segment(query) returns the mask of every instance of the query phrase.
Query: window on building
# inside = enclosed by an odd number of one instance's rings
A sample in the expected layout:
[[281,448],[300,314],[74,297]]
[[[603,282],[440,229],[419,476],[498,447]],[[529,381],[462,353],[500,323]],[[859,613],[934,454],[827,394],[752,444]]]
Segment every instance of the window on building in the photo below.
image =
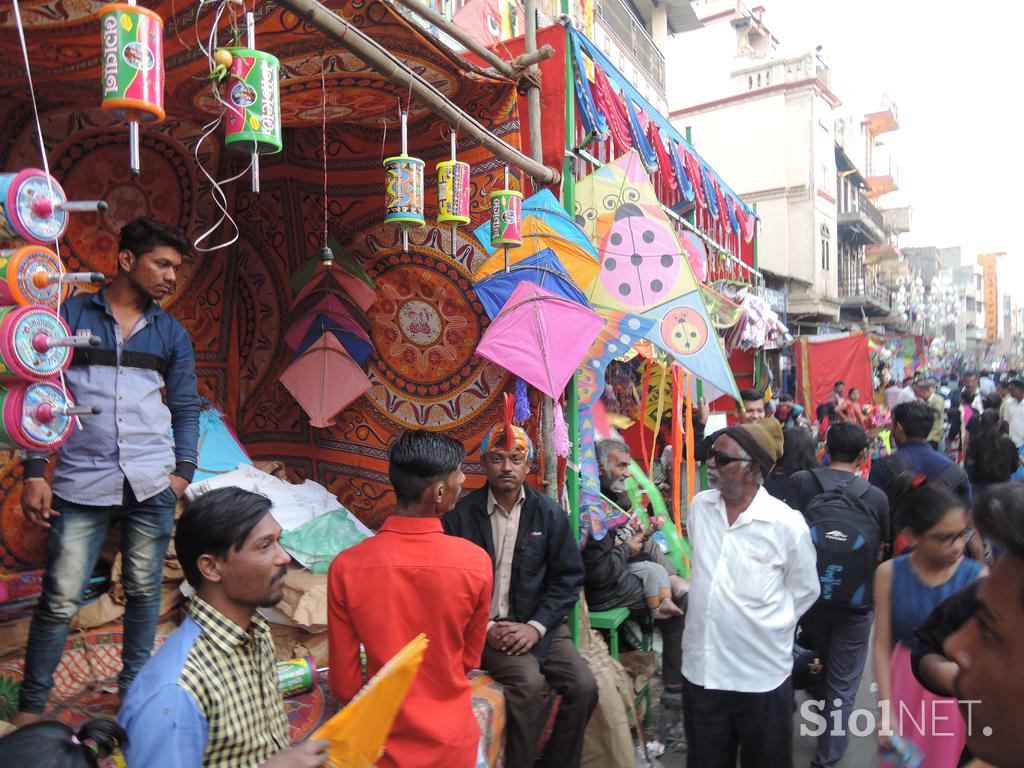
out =
[[830,232],[829,228],[826,224],[822,224],[820,228],[821,242],[821,260],[822,270],[826,272],[830,270]]
[[748,90],[752,90],[754,86],[753,85],[753,77],[752,75],[748,75]]

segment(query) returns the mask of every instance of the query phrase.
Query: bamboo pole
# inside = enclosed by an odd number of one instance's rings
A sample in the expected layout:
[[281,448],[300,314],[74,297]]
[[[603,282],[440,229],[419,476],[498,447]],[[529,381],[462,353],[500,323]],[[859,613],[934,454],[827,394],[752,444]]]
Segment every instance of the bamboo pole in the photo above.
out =
[[531,53],[525,53],[510,60],[510,64],[515,68],[526,68],[553,57],[555,54],[555,50],[551,45],[545,44]]
[[501,74],[509,78],[514,78],[514,70],[512,66],[444,17],[418,0],[391,0],[433,24],[457,41],[469,51],[478,56],[492,66]]
[[413,97],[436,115],[451,125],[460,125],[460,131],[494,153],[496,157],[544,184],[558,183],[562,178],[559,172],[531,159],[493,134],[476,119],[454,104],[438,90],[361,30],[353,26],[316,0],[277,0],[278,4],[321,31],[401,89],[410,90]]
[[[579,405],[577,381],[578,374],[574,373],[567,387],[567,398],[568,406],[567,423],[571,445],[567,483],[569,499],[569,516],[571,531],[578,542],[580,537],[580,438]],[[565,31],[565,55],[566,85],[564,98],[565,132],[565,151],[570,150],[575,143],[575,98],[570,38],[568,26]],[[567,154],[563,159],[561,190],[561,202],[568,215],[573,216],[575,197],[575,178],[573,173],[572,158]],[[580,608],[578,600],[571,609],[568,622],[572,638],[578,648],[580,640]],[[569,14],[570,0],[561,0],[562,14]]]
[[[541,403],[541,434],[542,448],[545,457],[544,468],[544,484],[547,495],[555,502],[559,501],[558,475],[553,436],[554,426],[554,402],[552,398],[544,396]],[[537,164],[543,164],[542,137],[542,117],[540,111],[540,90],[534,81],[527,89],[529,124],[530,156]],[[537,0],[524,0],[524,12],[526,25],[525,34],[525,56],[535,54],[537,50],[536,31]],[[536,65],[531,65],[531,70],[536,69]]]

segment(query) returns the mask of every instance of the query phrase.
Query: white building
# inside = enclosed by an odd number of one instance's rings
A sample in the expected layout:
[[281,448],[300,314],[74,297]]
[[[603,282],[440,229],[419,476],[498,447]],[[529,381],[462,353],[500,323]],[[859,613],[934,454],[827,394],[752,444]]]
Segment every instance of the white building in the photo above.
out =
[[761,22],[761,8],[750,11],[735,1],[694,0],[704,26],[679,37],[669,55],[669,70],[702,73],[680,85],[669,80],[670,105],[681,107],[669,113],[679,131],[688,131],[695,147],[748,203],[755,204],[762,223],[758,243],[758,266],[766,275],[768,287],[787,291],[790,327],[806,330],[838,322],[841,302],[838,290],[837,189],[834,124],[839,100],[831,91],[829,69],[814,52],[790,58],[773,58],[777,43]]

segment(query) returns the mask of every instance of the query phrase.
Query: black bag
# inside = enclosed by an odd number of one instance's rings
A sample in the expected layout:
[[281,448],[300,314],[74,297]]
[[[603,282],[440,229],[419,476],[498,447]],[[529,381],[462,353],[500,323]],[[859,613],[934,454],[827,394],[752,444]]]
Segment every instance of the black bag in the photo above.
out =
[[882,533],[880,523],[875,513],[862,498],[872,486],[861,478],[855,477],[846,485],[842,487],[834,481],[827,469],[812,469],[811,473],[823,491],[811,499],[804,513],[817,554],[817,566],[821,588],[819,600],[823,603],[863,613],[870,611],[873,604],[873,579],[878,560]]

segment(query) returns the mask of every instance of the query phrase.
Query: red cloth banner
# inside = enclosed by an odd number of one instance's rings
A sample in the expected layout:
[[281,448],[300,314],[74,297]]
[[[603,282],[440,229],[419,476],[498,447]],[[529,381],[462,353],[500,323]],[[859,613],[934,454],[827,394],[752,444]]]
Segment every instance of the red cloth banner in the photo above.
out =
[[817,406],[826,401],[836,381],[845,381],[847,393],[852,388],[859,389],[861,402],[870,403],[873,386],[867,336],[863,334],[852,334],[847,336],[811,336],[798,338],[795,343],[795,360],[797,368],[797,385],[796,400],[805,406],[806,412],[813,418]]

